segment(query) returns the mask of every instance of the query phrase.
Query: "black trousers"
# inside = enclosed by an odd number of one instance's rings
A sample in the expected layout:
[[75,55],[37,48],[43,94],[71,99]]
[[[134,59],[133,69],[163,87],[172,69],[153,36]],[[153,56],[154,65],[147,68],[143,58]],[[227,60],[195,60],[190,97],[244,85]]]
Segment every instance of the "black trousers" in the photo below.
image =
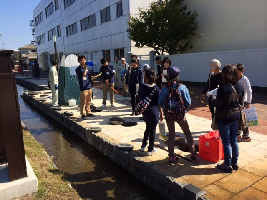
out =
[[152,151],[154,147],[155,136],[156,128],[157,124],[153,124],[149,123],[146,122],[146,129],[144,133],[144,137],[142,142],[142,146],[146,146],[147,144],[148,138],[149,140],[149,142],[148,151]]
[[212,115],[212,120],[214,116],[214,106],[211,101],[208,101],[209,107],[209,109]]
[[135,107],[138,102],[138,95],[136,95],[136,86],[134,83],[133,85],[129,85],[129,90],[131,98],[131,103],[132,109],[134,112],[135,108]]

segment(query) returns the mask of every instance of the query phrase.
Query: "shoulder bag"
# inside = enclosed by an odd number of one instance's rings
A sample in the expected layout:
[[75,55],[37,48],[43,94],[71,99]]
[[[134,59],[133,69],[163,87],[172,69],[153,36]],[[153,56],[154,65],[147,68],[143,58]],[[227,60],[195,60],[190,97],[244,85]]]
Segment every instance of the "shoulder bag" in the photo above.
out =
[[[247,129],[247,122],[243,107],[239,104],[240,118],[239,125],[243,131],[246,127]],[[236,90],[232,84],[232,87],[236,95],[237,101],[239,102],[238,94]]]

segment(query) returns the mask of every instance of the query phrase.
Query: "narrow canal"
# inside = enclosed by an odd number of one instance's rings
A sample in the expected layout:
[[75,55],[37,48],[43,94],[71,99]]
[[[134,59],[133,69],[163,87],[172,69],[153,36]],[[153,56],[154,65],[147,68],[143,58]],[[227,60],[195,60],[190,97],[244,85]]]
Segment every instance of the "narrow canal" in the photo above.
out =
[[44,116],[40,115],[35,109],[23,101],[20,95],[27,90],[17,84],[21,115],[21,119],[36,139],[39,142],[43,144],[48,154],[54,157],[54,162],[61,171],[65,173],[67,178],[71,183],[72,187],[76,189],[82,199],[86,200],[89,199],[95,199],[99,200],[110,199],[128,200],[147,199],[151,199],[156,200],[160,198],[158,196],[144,185],[135,179],[91,146],[69,131],[54,123]]

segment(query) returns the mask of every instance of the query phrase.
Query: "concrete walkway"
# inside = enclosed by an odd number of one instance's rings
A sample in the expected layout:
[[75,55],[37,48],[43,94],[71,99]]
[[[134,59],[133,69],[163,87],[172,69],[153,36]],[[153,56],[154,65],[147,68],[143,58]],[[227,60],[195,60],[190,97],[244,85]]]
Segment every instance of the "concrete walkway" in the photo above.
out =
[[[69,118],[74,121],[80,122],[85,126],[91,127],[98,126],[102,128],[101,137],[114,143],[129,143],[134,145],[133,153],[139,157],[141,161],[154,164],[154,168],[167,175],[172,177],[177,181],[187,184],[191,184],[206,192],[205,197],[209,199],[267,199],[267,135],[260,134],[251,130],[252,142],[243,143],[239,143],[240,150],[240,154],[238,163],[241,169],[230,174],[223,173],[214,167],[218,164],[205,161],[200,158],[195,162],[188,161],[189,152],[184,152],[176,148],[175,153],[179,154],[181,158],[177,164],[173,166],[169,166],[166,157],[168,156],[167,145],[161,138],[157,144],[157,153],[150,157],[146,156],[146,153],[140,152],[141,142],[143,137],[143,133],[145,129],[145,123],[138,118],[141,116],[130,116],[131,111],[130,106],[130,98],[115,94],[116,108],[111,108],[108,101],[105,111],[93,113],[97,116],[89,120],[81,120],[78,107],[72,107],[62,106],[62,112],[67,111],[72,111],[75,115]],[[203,107],[197,107],[193,100],[192,105],[193,108],[186,114],[187,119],[196,144],[198,144],[198,140],[199,136],[210,131],[210,126],[211,122],[207,117],[209,114],[207,108]],[[109,125],[109,119],[114,116],[122,117],[126,121],[133,121],[138,123],[133,127],[127,127],[116,125]],[[93,88],[94,96],[93,103],[98,109],[102,104],[102,90]],[[47,81],[44,79],[32,79],[28,76],[25,81],[33,84],[40,85],[46,85]],[[176,134],[183,136],[181,132],[180,127],[176,124]],[[44,104],[51,104],[51,99],[48,97]],[[39,99],[38,94],[34,98]],[[25,78],[23,77],[17,76],[17,78]],[[264,113],[264,110],[259,111]],[[192,100],[195,98],[192,96]],[[157,133],[159,132],[157,127]]]

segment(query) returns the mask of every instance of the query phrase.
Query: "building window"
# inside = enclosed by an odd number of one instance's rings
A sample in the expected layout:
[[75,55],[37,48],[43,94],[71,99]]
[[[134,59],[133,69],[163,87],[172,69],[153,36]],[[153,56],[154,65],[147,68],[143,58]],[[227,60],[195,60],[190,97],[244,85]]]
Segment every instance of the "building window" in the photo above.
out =
[[53,29],[49,30],[48,33],[48,41],[52,40],[53,39],[53,35],[57,34],[56,33],[56,31],[54,27]]
[[94,14],[92,15],[81,20],[80,19],[81,31],[86,30],[94,26],[96,26],[96,15]]
[[72,5],[75,1],[76,0],[64,0],[64,9],[65,9]]
[[38,43],[36,44],[41,44],[45,43],[45,34],[42,35],[37,37],[37,39]]
[[59,7],[58,0],[54,0],[55,10],[55,11],[59,9]]
[[61,37],[61,29],[59,24],[57,27],[57,37]]
[[116,14],[116,18],[118,18],[124,15],[123,14],[122,2],[118,2],[120,3],[117,3],[117,9]]
[[120,59],[125,57],[124,54],[124,48],[119,48],[121,49],[117,49],[113,50],[116,52],[114,54],[116,58],[117,57]]
[[35,19],[35,26],[38,26],[43,20],[43,12],[41,12]]
[[78,32],[77,28],[77,24],[75,21],[75,23],[66,27],[66,36],[72,35]]
[[105,61],[110,62],[110,50],[103,50],[103,57],[107,60]]
[[108,7],[102,10],[101,11],[101,23],[107,22],[111,20],[111,18],[110,7]]
[[48,5],[45,9],[46,18],[47,18],[51,15],[52,15],[54,11],[54,6],[52,1],[49,5],[49,7]]

